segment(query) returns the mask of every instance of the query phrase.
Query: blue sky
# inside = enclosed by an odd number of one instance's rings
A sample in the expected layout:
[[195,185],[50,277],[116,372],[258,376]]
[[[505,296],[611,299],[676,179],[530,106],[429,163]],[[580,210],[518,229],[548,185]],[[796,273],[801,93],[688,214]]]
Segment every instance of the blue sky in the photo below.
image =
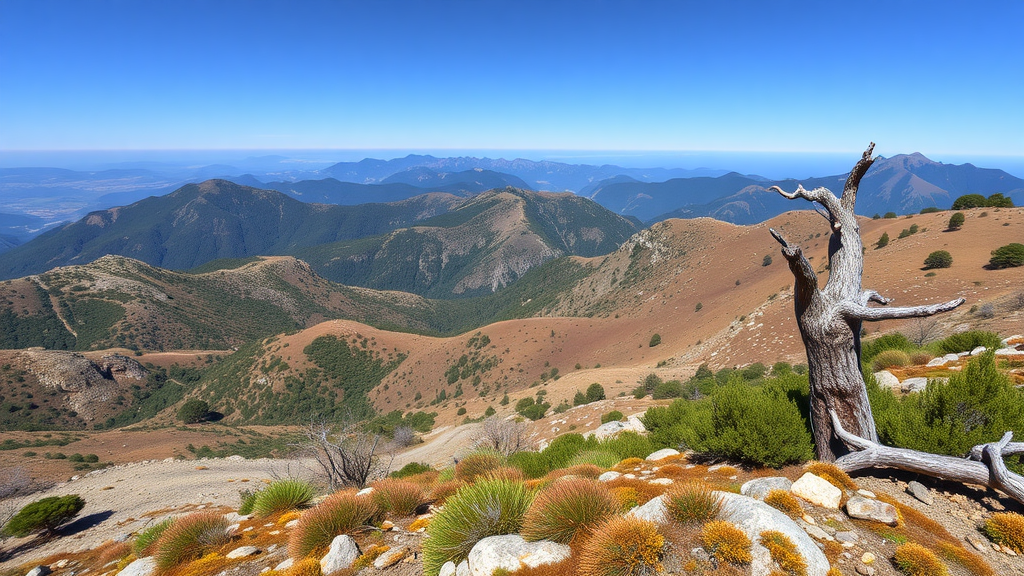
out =
[[560,2],[556,1],[340,2],[189,2],[0,0],[0,150],[384,148],[399,149],[695,150],[857,152],[873,139],[883,154],[919,151],[929,154],[1024,156],[1024,2]]

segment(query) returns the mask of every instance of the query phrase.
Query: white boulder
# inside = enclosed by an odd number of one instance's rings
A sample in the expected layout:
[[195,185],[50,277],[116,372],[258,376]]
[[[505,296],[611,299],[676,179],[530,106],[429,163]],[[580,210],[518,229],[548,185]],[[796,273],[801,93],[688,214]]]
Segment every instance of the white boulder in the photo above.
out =
[[571,550],[568,546],[549,541],[527,542],[518,534],[486,537],[475,544],[469,553],[468,562],[471,576],[492,576],[495,570],[503,569],[511,573],[525,567],[530,568],[560,562],[570,556]]
[[149,576],[155,573],[157,565],[155,557],[147,556],[136,560],[128,564],[124,569],[119,572],[119,576]]
[[783,513],[770,506],[752,498],[728,492],[714,492],[719,496],[722,503],[722,510],[719,517],[736,525],[747,534],[753,543],[752,551],[751,576],[767,576],[772,572],[774,567],[769,551],[759,543],[760,534],[767,530],[775,530],[783,533],[792,541],[807,564],[806,576],[825,576],[830,568],[829,561],[808,534],[791,519]]
[[320,559],[321,570],[324,575],[328,575],[334,572],[342,569],[351,567],[360,554],[359,549],[354,539],[347,535],[340,535],[335,537],[331,544],[327,554]]
[[876,381],[880,387],[898,390],[900,386],[900,383],[898,378],[890,372],[885,370],[874,373]]
[[842,496],[842,491],[837,487],[826,480],[809,472],[807,472],[791,486],[791,493],[818,506],[833,509],[838,509]]
[[646,461],[656,461],[661,460],[670,456],[680,455],[680,451],[670,448],[665,448],[660,450],[659,450],[652,453],[646,457]]

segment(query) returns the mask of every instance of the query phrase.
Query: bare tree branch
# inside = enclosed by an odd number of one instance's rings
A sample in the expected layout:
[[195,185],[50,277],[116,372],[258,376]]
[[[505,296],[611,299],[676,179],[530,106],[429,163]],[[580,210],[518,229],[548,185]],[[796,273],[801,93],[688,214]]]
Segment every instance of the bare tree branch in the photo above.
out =
[[500,419],[496,416],[492,416],[483,421],[479,436],[475,442],[478,447],[485,447],[497,451],[506,456],[532,448],[535,443],[535,434],[529,433],[529,425],[524,422],[517,422],[513,420]]
[[769,192],[773,190],[779,193],[788,199],[802,198],[812,202],[816,202],[822,205],[828,213],[830,222],[833,230],[839,230],[840,226],[839,218],[842,208],[840,201],[829,189],[823,187],[819,187],[809,191],[803,188],[802,184],[799,184],[797,190],[791,193],[784,192],[779,186],[772,186],[768,188]]
[[867,321],[874,321],[909,318],[925,317],[952,310],[964,303],[964,297],[959,299],[943,303],[925,306],[894,308],[872,308],[859,303],[847,302],[840,303],[839,312],[847,317]]
[[304,430],[306,441],[303,446],[305,454],[314,460],[320,474],[332,491],[344,486],[354,486],[363,487],[369,482],[386,474],[394,457],[392,453],[388,465],[382,465],[381,460],[383,455],[381,434],[368,434],[355,423],[347,421],[336,427],[322,419],[310,423]]
[[884,305],[890,304],[891,300],[884,297],[876,291],[872,290],[865,290],[861,295],[860,303],[865,306],[872,301]]
[[841,202],[843,207],[850,212],[853,212],[860,181],[874,161],[872,155],[875,143],[871,142],[861,158],[851,171],[844,186]]

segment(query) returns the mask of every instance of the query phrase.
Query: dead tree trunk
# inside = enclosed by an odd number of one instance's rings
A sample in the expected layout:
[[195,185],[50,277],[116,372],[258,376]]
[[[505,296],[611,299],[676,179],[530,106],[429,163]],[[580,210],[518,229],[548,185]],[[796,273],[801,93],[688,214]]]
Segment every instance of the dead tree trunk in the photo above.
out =
[[859,182],[873,162],[873,142],[850,172],[840,199],[825,187],[807,191],[801,186],[789,194],[776,186],[770,187],[789,199],[802,198],[821,205],[832,229],[829,244],[829,278],[824,288],[819,290],[817,274],[798,246],[790,245],[777,230],[771,229],[771,234],[782,246],[782,251],[795,278],[794,294],[796,318],[806,350],[809,369],[812,429],[818,459],[831,462],[851,451],[835,430],[830,415],[832,410],[846,432],[877,444],[878,438],[861,370],[860,332],[863,322],[928,316],[954,309],[964,302],[963,298],[941,304],[904,308],[884,308],[868,307],[869,301],[886,305],[890,301],[873,290],[862,290],[863,249],[854,208]]

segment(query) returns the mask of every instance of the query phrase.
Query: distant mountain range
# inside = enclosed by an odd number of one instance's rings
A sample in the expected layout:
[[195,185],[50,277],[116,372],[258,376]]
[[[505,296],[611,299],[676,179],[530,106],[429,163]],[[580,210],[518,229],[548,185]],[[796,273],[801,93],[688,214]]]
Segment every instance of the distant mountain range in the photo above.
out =
[[427,193],[396,202],[346,206],[302,203],[277,191],[256,189],[222,180],[212,180],[198,184],[189,184],[166,196],[146,198],[128,206],[91,213],[76,223],[65,225],[0,255],[0,278],[12,278],[44,272],[55,267],[88,263],[110,254],[137,259],[150,265],[177,270],[190,269],[216,259],[272,255],[293,255],[303,258],[321,275],[336,282],[443,297],[459,297],[491,292],[510,283],[544,261],[563,255],[594,256],[610,252],[637,230],[636,222],[613,214],[592,201],[570,194],[539,193],[511,188],[491,191],[467,198],[441,193]]

